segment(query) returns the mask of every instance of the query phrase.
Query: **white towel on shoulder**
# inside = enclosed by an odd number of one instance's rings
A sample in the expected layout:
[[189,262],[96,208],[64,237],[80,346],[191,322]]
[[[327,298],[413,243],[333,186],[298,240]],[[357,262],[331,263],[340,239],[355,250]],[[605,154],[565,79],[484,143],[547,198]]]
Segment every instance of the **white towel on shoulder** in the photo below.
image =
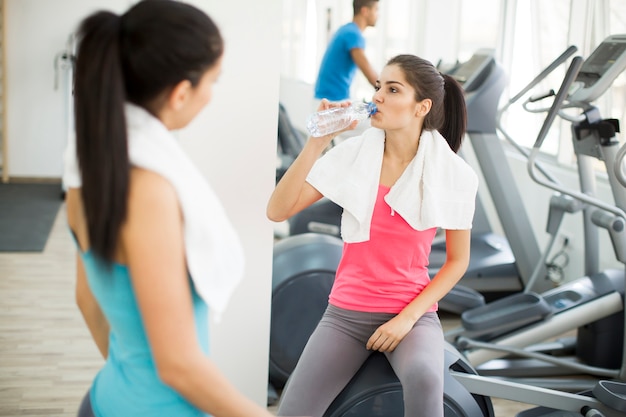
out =
[[[129,154],[131,165],[143,168],[158,173],[170,182],[176,190],[184,219],[184,236],[187,266],[198,293],[216,315],[218,320],[235,288],[243,276],[244,266],[244,255],[240,241],[219,200],[204,177],[181,148],[177,140],[160,121],[138,106],[127,104],[125,110],[128,132]],[[75,143],[70,139],[64,155],[64,168],[63,183],[66,188],[82,186],[75,148]]]
[[[478,179],[472,168],[459,156],[452,151],[443,136],[438,131],[423,131],[417,153],[385,198],[385,200],[395,212],[402,216],[414,230],[425,230],[433,227],[462,230],[472,228]],[[383,130],[371,127],[361,136],[348,139],[331,149],[317,161],[306,180],[325,196],[343,208],[341,231],[343,240],[347,242],[360,242],[369,240],[370,226],[377,194],[384,150],[385,134]]]

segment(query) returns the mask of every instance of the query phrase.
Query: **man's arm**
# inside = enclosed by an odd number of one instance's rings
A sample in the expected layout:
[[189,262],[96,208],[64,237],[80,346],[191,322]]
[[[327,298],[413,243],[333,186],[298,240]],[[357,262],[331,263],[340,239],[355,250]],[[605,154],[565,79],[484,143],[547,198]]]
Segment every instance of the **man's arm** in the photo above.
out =
[[372,86],[375,87],[378,79],[378,75],[368,60],[363,49],[359,48],[354,48],[349,51],[353,60]]

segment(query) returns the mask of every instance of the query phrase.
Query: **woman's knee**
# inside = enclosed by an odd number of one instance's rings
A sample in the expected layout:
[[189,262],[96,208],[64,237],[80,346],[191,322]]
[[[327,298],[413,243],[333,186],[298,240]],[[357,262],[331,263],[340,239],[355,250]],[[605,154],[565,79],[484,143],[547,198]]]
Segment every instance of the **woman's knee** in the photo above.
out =
[[403,369],[397,373],[398,378],[403,386],[423,387],[424,385],[443,384],[443,369],[438,366],[436,370],[431,364],[415,364],[415,366],[411,366]]

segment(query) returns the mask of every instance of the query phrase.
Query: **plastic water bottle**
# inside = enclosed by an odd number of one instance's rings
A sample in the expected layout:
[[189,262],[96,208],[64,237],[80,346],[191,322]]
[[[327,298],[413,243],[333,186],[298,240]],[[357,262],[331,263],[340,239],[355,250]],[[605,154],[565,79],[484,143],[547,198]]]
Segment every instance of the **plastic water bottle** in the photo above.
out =
[[355,120],[361,121],[366,119],[376,113],[377,109],[374,103],[370,102],[368,103],[357,103],[347,107],[337,107],[324,110],[311,114],[308,118],[306,126],[311,136],[316,137],[324,136],[341,130],[349,126]]

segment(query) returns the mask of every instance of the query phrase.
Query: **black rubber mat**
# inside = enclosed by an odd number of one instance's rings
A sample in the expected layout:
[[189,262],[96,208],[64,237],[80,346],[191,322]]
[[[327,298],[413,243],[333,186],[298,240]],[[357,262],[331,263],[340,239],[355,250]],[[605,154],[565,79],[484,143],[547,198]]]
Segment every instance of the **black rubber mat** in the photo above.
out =
[[0,184],[0,252],[41,252],[44,248],[60,206],[62,202],[62,188],[60,184]]

